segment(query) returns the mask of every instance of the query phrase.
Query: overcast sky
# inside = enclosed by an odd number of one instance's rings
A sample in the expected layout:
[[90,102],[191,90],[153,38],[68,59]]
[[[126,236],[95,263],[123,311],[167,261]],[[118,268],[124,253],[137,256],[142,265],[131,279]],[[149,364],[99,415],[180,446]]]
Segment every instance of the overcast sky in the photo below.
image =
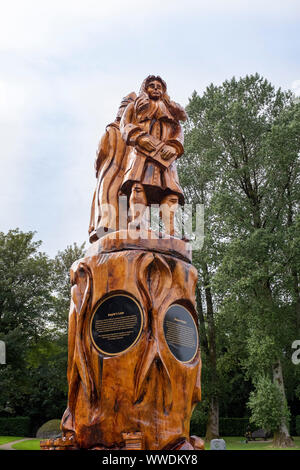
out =
[[179,0],[124,1],[54,0],[0,0],[0,136],[1,168],[0,205],[0,232],[17,227],[24,231],[37,230],[36,239],[43,240],[42,249],[52,256],[69,244],[87,240],[90,206],[95,184],[94,167],[95,152],[100,138],[107,124],[113,121],[121,98],[133,90],[137,92],[142,81],[148,74],[159,74],[166,80],[171,98],[185,106],[194,89],[201,94],[210,83],[221,84],[224,80],[258,72],[278,87],[300,93],[300,0]]

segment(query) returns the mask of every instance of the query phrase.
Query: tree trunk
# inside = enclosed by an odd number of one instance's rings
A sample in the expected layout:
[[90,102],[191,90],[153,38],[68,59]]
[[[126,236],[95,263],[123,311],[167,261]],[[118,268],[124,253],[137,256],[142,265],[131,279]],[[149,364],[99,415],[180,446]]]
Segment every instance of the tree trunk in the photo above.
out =
[[[297,332],[299,335],[300,331],[300,295],[299,280],[299,276],[297,270],[292,265],[291,272],[293,280],[294,294],[295,300],[296,318],[296,322]],[[287,193],[289,200],[288,211],[288,215],[287,226],[290,227],[294,224],[294,211],[292,206],[291,197],[291,192],[289,187],[288,185]]]
[[[278,447],[282,448],[287,447],[293,447],[294,443],[289,433],[287,421],[285,416],[283,414],[281,424],[278,430],[274,434],[273,443],[273,447]],[[273,380],[282,395],[283,400],[286,401],[285,391],[284,386],[282,368],[281,362],[279,358],[273,366]]]
[[210,403],[210,407],[207,425],[205,439],[207,442],[213,440],[211,439],[219,438],[219,402],[217,397],[212,397]]
[[201,291],[199,286],[197,283],[196,288],[196,295],[197,309],[199,321],[199,336],[201,352],[208,356],[209,354],[208,340],[207,338],[205,322],[201,295]]
[[[289,433],[287,420],[284,414],[284,410],[282,410],[282,418],[280,426],[278,430],[274,433],[273,444],[274,447],[293,447],[294,445],[293,440]],[[285,389],[283,377],[282,366],[280,359],[274,358],[275,361],[272,368],[273,370],[273,382],[278,388],[282,396],[283,404],[286,400]],[[272,292],[270,286],[270,281],[264,282],[260,284],[262,291],[260,291],[266,295],[262,295],[262,299],[266,299],[267,303],[269,303],[270,308],[272,308],[273,302]]]
[[296,312],[296,319],[297,333],[300,333],[300,297],[299,280],[298,273],[295,271],[297,270],[292,270],[292,274],[294,283],[295,306]]
[[214,319],[214,312],[212,295],[210,285],[210,276],[207,264],[204,262],[203,267],[205,290],[205,294],[207,310],[208,336],[209,356],[208,354],[211,371],[211,381],[212,395],[210,401],[210,407],[205,440],[210,441],[211,439],[219,437],[219,411],[218,388],[217,363],[216,340],[216,331]]

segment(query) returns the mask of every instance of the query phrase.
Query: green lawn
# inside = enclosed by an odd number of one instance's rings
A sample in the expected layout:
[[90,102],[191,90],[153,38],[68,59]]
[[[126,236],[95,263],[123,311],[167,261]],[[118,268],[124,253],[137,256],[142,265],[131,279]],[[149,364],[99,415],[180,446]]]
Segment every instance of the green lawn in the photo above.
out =
[[[300,450],[300,437],[294,437],[295,447],[291,448],[283,449],[277,449],[272,447],[272,441],[251,441],[246,444],[243,437],[224,437],[226,444],[226,449],[229,450]],[[32,440],[26,441],[14,444],[13,448],[17,450],[40,450],[40,439],[34,439]],[[22,437],[4,436],[0,436],[0,445],[8,443],[17,440],[22,439]],[[209,450],[209,444],[206,444],[206,449]]]
[[[229,450],[300,450],[300,437],[294,437],[295,447],[292,448],[280,449],[272,447],[272,440],[266,441],[249,441],[246,445],[244,437],[224,437],[226,444],[226,449]],[[207,444],[205,448],[209,449],[209,444]]]
[[40,439],[32,439],[34,440],[25,441],[18,443],[17,443],[14,445],[12,447],[17,450],[40,450]]
[[22,439],[22,437],[6,436],[0,436],[0,445],[6,444],[13,441],[20,439]]

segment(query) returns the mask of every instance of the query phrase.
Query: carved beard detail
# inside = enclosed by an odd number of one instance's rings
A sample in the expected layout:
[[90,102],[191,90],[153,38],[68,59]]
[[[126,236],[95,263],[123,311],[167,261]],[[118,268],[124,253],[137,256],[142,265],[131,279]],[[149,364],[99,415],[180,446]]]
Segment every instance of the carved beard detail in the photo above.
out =
[[174,121],[176,119],[169,110],[164,100],[154,100],[150,99],[147,93],[142,93],[137,99],[135,103],[135,109],[137,118],[139,121],[143,121],[147,119],[151,119],[155,117],[157,119],[162,119],[164,118],[168,120]]

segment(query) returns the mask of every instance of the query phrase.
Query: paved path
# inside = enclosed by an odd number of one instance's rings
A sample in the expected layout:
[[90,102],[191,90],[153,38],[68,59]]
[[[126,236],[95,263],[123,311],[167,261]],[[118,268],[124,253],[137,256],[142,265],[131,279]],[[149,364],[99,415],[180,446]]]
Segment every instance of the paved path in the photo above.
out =
[[13,441],[12,441],[8,443],[0,445],[0,450],[18,450],[11,447],[15,444],[24,441],[35,439],[36,438],[22,438],[24,439],[20,439]]

